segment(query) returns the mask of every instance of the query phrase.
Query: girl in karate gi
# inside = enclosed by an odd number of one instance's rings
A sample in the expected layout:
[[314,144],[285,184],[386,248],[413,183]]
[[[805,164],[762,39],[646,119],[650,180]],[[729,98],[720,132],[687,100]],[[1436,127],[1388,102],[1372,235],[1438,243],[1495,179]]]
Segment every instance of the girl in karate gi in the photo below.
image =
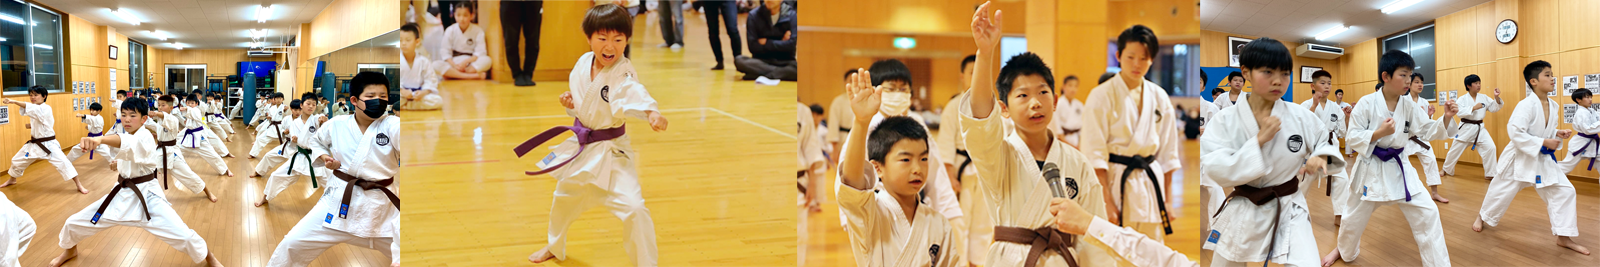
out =
[[1586,247],[1577,244],[1572,238],[1578,236],[1576,198],[1575,190],[1555,156],[1555,152],[1562,149],[1562,141],[1574,135],[1574,131],[1558,129],[1562,121],[1561,104],[1549,98],[1547,94],[1555,90],[1555,78],[1551,64],[1541,59],[1526,65],[1523,71],[1524,80],[1534,91],[1517,104],[1507,125],[1507,133],[1511,143],[1505,148],[1495,169],[1501,179],[1492,180],[1487,189],[1483,203],[1471,230],[1482,232],[1484,224],[1496,227],[1518,191],[1531,186],[1546,203],[1552,233],[1557,237],[1557,245],[1585,255],[1591,254]]
[[1161,46],[1154,31],[1142,25],[1135,25],[1121,32],[1117,39],[1119,61],[1123,67],[1113,78],[1093,89],[1086,101],[1083,132],[1080,136],[1080,150],[1090,159],[1100,183],[1104,186],[1109,220],[1136,229],[1159,241],[1172,232],[1170,221],[1174,220],[1173,205],[1177,201],[1171,196],[1172,175],[1183,167],[1178,157],[1182,139],[1177,123],[1180,119],[1165,89],[1144,78]]

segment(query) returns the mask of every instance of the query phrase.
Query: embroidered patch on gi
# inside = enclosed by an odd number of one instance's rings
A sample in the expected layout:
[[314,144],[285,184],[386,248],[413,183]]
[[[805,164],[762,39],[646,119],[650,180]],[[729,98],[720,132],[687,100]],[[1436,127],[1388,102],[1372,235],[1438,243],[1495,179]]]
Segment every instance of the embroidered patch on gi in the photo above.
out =
[[1065,187],[1066,195],[1071,199],[1076,199],[1079,191],[1079,187],[1076,182],[1075,178],[1069,177],[1063,177],[1063,187]]
[[376,137],[376,144],[380,146],[388,146],[390,143],[390,139],[387,135],[383,133],[379,133]]
[[1331,117],[1330,122],[1337,122],[1339,121],[1338,116],[1338,114],[1330,114]]
[[1219,238],[1220,238],[1220,232],[1216,230],[1212,230],[1210,234],[1207,239],[1207,242],[1215,244],[1217,243]]
[[940,245],[936,244],[933,244],[929,249],[930,257],[936,260],[937,261],[940,250]]
[[1407,122],[1404,122],[1403,133],[1411,133],[1410,128],[1411,130],[1411,125],[1409,121],[1405,121]]
[[313,125],[314,126],[309,126],[308,132],[310,132],[314,133],[316,131],[317,127]]
[[547,164],[551,163],[556,156],[556,154],[554,153],[549,153],[548,155],[541,160],[541,164]]
[[609,85],[605,86],[603,86],[601,90],[601,96],[602,100],[608,103],[609,103]]
[[1304,141],[1301,135],[1296,134],[1288,137],[1288,150],[1293,153],[1297,153],[1301,151],[1304,145]]
[[1367,196],[1367,186],[1363,186],[1362,191],[1362,196]]

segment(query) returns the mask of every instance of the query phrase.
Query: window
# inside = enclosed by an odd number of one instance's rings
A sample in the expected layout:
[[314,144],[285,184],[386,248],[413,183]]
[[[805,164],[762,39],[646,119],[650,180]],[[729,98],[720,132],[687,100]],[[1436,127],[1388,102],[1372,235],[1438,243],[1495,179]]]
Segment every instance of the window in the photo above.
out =
[[1436,75],[1434,40],[1434,28],[1432,24],[1418,28],[1404,31],[1396,35],[1383,39],[1383,48],[1380,54],[1389,50],[1397,50],[1409,53],[1417,65],[1413,72],[1422,75],[1425,79],[1422,97],[1431,101],[1436,97],[1436,81],[1440,80]]
[[64,49],[61,44],[60,16],[41,7],[12,0],[0,0],[0,77],[0,83],[6,95],[25,94],[28,87],[35,85],[44,86],[52,92],[62,92],[63,77],[62,54],[59,49]]
[[145,45],[141,43],[130,40],[127,49],[128,54],[129,70],[127,73],[129,76],[129,88],[136,89],[142,89],[146,86],[145,55]]

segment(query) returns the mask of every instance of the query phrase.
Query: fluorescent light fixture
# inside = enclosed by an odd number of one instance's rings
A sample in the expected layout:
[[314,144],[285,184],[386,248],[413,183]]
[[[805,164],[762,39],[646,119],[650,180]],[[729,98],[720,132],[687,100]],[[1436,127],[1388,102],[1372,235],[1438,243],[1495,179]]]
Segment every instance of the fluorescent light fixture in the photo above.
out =
[[112,12],[114,15],[128,22],[133,25],[139,25],[140,23],[138,19],[137,19],[131,14],[127,12],[120,9],[113,9]]
[[175,49],[182,50],[184,47],[184,45],[177,43],[173,42],[175,43],[170,43],[170,46],[174,47]]
[[270,32],[266,29],[251,29],[253,30],[249,30],[249,35],[250,33],[251,38],[261,38],[267,35]]
[[34,44],[31,46],[38,48],[50,50],[53,50],[53,47],[49,45],[41,44]]
[[915,48],[917,44],[915,39],[911,37],[897,37],[893,39],[893,46],[899,49],[910,49]]
[[158,39],[161,41],[166,41],[170,37],[166,34],[161,33],[154,30],[150,30],[149,32],[150,34],[149,35]]
[[1317,34],[1315,37],[1316,40],[1323,40],[1327,39],[1344,32],[1348,30],[1349,27],[1342,25],[1329,29]]
[[272,7],[269,5],[264,5],[257,8],[256,15],[258,23],[265,23],[268,19],[271,14]]
[[0,14],[0,20],[2,20],[18,24],[26,24],[23,19],[22,19],[18,17],[7,14]]
[[1390,14],[1418,3],[1422,2],[1424,0],[1396,0],[1398,1],[1388,4],[1381,8],[1381,12],[1385,14]]
[[0,38],[0,42],[6,41],[8,39],[1,37]]

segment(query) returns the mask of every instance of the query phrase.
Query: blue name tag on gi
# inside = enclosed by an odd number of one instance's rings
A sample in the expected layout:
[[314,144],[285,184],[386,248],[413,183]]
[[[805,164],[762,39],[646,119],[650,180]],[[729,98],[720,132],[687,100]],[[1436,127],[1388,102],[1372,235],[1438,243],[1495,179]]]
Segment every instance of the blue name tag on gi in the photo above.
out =
[[96,224],[101,217],[103,215],[100,213],[96,213],[91,220],[92,225],[93,224]]
[[1363,186],[1362,196],[1367,196],[1367,186]]
[[541,160],[541,164],[548,164],[552,162],[555,158],[557,154],[551,153],[545,157]]
[[327,223],[331,223],[333,217],[331,213],[329,213],[325,218],[325,222]]
[[1216,230],[1212,230],[1207,240],[1207,242],[1215,244],[1217,243],[1220,236],[1220,232]]
[[1537,184],[1542,182],[1542,176],[1536,175],[1536,179],[1535,183]]

